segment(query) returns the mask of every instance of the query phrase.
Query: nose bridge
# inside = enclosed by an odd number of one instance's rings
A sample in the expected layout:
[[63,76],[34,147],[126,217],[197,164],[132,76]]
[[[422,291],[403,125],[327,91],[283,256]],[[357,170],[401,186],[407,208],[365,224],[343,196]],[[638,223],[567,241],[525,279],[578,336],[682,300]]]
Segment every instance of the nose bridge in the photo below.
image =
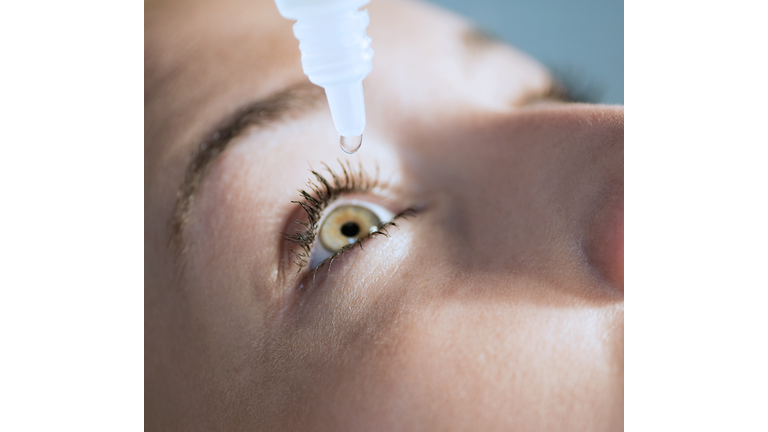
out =
[[462,257],[474,267],[490,270],[510,271],[525,268],[551,273],[551,264],[562,268],[579,265],[580,246],[597,203],[614,182],[623,182],[623,107],[565,106],[561,108],[533,109],[506,115],[490,115],[457,125],[449,130],[429,131],[430,139],[419,138],[409,147],[406,163],[434,200],[441,223],[449,225],[450,246],[459,249]]

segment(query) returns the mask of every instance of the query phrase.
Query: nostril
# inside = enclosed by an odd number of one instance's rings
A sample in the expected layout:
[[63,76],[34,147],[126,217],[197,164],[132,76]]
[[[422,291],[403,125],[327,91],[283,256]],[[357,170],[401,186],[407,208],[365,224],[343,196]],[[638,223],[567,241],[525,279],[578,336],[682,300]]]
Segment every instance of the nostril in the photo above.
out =
[[608,278],[624,291],[624,217],[622,208],[612,226],[608,240],[611,249],[609,251],[610,256],[608,261]]
[[624,218],[623,201],[620,205],[612,206],[606,214],[598,220],[594,232],[592,243],[591,252],[593,262],[600,270],[603,275],[610,284],[618,288],[623,292],[624,288]]

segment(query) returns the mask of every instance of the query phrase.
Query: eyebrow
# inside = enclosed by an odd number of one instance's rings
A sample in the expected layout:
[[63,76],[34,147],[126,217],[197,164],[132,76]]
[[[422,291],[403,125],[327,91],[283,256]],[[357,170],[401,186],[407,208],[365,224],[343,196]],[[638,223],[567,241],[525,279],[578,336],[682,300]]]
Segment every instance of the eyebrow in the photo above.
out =
[[503,40],[489,31],[479,27],[471,26],[462,31],[460,37],[466,48],[471,51],[478,51],[501,44],[506,44]]
[[324,89],[307,82],[302,82],[285,88],[263,99],[246,104],[219,122],[218,126],[198,140],[199,144],[190,159],[183,182],[177,193],[176,200],[170,223],[171,231],[168,244],[177,259],[184,253],[183,231],[189,220],[189,212],[195,196],[211,165],[224,151],[233,140],[254,127],[263,128],[288,119],[295,118],[312,110],[319,108],[325,99]]
[[[532,92],[524,97],[520,103],[520,107],[528,106],[540,102],[560,102],[564,103],[583,102],[588,102],[588,100],[575,92],[566,84],[564,79],[556,72],[547,68],[549,74],[550,80],[546,88]],[[466,49],[471,52],[478,53],[485,51],[486,49],[501,45],[508,45],[505,41],[493,33],[485,29],[476,26],[472,26],[463,30],[460,37]]]

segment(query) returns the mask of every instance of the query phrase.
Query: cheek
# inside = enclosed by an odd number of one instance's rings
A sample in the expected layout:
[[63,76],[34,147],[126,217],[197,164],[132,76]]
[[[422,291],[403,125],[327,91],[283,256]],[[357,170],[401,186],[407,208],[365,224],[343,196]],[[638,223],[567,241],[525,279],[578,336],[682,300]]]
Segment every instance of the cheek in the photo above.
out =
[[[448,430],[492,430],[503,426],[505,430],[538,429],[565,430],[575,424],[612,423],[621,402],[621,377],[612,354],[612,342],[617,342],[609,316],[599,309],[573,310],[544,308],[512,302],[499,301],[481,302],[452,302],[428,309],[400,324],[383,345],[373,350],[376,354],[356,370],[359,375],[339,387],[335,407],[329,407],[351,429],[364,429],[364,425],[377,425],[385,430],[408,424],[413,429]],[[340,412],[339,406],[355,408]]]

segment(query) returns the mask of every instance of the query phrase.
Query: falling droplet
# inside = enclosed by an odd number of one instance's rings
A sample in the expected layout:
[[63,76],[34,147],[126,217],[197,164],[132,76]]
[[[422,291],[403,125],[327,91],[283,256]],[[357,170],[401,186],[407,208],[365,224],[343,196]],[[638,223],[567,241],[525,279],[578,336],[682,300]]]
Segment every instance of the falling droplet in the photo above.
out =
[[362,134],[357,136],[352,136],[348,137],[344,136],[340,136],[340,146],[343,151],[348,154],[354,154],[360,149],[362,141]]

